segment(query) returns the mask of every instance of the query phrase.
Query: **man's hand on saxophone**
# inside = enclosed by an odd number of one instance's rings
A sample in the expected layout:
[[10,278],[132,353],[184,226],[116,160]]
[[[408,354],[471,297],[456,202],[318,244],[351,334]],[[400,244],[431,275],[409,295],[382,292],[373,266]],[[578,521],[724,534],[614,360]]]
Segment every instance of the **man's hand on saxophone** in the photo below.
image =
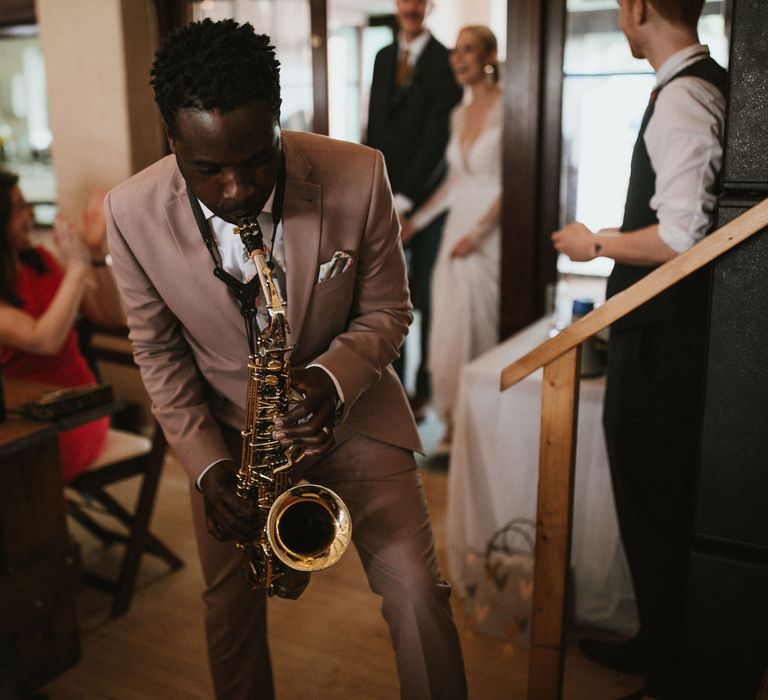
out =
[[284,417],[275,420],[276,431],[273,436],[279,440],[282,447],[287,448],[294,445],[304,448],[306,456],[316,456],[326,454],[334,446],[334,426],[338,396],[334,383],[326,372],[319,367],[311,367],[304,369],[294,369],[291,374],[291,385],[303,398],[295,404]]
[[220,541],[236,540],[241,541],[249,541],[258,535],[264,524],[264,517],[257,508],[245,499],[238,497],[235,492],[235,476],[237,469],[231,460],[223,460],[210,467],[201,480],[200,485],[204,499],[207,529],[210,534]]

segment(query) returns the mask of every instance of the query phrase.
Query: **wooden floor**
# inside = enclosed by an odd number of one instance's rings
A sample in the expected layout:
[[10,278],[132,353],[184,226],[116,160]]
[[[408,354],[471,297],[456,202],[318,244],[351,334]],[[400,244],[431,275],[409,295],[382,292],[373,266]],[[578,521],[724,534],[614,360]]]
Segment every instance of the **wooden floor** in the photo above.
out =
[[[44,689],[52,700],[171,700],[212,698],[202,630],[201,576],[196,559],[185,478],[179,465],[170,457],[165,470],[152,529],[188,563],[181,571],[169,575],[153,557],[145,558],[140,587],[130,612],[116,620],[109,620],[107,596],[84,588],[80,605],[83,634],[83,660]],[[386,700],[399,698],[394,659],[385,625],[379,615],[380,600],[368,590],[358,557],[350,551],[338,565],[315,575],[308,590],[299,601],[271,600],[270,605],[270,639],[275,669],[277,696],[282,700],[323,699]],[[454,611],[461,634],[471,698],[478,700],[525,699],[527,652],[516,646],[470,632],[465,623],[461,601],[454,596]],[[583,658],[572,643],[566,662],[567,672],[564,698],[575,700],[608,700],[628,694],[639,686],[640,678],[606,671]],[[445,474],[422,470],[442,563],[447,480]],[[82,545],[87,559],[106,567],[114,566],[114,552],[99,550],[89,536],[72,525],[72,533]]]

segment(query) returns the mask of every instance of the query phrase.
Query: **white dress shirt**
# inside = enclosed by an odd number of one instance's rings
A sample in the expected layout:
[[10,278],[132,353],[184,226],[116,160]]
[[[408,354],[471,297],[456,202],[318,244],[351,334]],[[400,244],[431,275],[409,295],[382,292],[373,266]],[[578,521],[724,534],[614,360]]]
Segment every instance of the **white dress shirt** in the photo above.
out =
[[[234,234],[234,225],[217,216],[198,200],[213,236],[221,261],[221,267],[227,272],[240,281],[247,282],[257,274],[254,262],[247,254],[244,246],[239,236]],[[287,303],[285,284],[280,281],[285,279],[284,248],[282,229],[282,222],[279,222],[275,232],[276,240],[272,249],[273,224],[271,215],[274,197],[274,188],[257,219],[262,231],[264,244],[267,250],[271,248],[272,260],[279,269],[275,278],[283,299]],[[260,329],[265,328],[268,323],[267,311],[263,303],[258,305],[257,321]]]
[[678,78],[665,86],[680,71],[709,55],[708,47],[697,44],[678,51],[657,70],[656,88],[666,86],[660,92],[644,135],[645,144],[656,178],[656,190],[649,204],[659,219],[658,235],[667,245],[678,253],[685,251],[703,237],[710,226],[717,197],[717,178],[722,162],[722,138],[725,115],[725,98],[711,83],[702,79],[688,76]]
[[417,36],[408,42],[403,32],[398,33],[398,41],[399,51],[408,50],[408,62],[409,66],[414,66],[424,50],[432,35],[429,30],[425,29]]

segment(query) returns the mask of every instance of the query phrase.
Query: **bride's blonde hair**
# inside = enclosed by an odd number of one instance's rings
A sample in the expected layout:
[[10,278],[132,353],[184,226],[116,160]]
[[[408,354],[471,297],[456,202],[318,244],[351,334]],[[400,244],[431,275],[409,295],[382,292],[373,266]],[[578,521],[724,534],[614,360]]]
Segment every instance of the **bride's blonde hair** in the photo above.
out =
[[[497,53],[498,49],[498,44],[497,39],[493,31],[488,27],[484,25],[468,25],[460,28],[459,33],[466,31],[474,33],[480,40],[483,46],[488,53]],[[498,62],[496,60],[488,63],[492,68],[492,78],[494,82],[498,82],[499,78],[499,69]]]

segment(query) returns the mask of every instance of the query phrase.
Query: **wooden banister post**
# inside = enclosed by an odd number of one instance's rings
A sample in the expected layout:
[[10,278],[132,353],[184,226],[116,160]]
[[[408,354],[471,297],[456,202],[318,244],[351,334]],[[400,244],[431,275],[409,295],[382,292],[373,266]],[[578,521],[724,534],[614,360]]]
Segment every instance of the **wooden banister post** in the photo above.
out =
[[528,687],[528,700],[558,700],[562,697],[564,661],[566,601],[570,562],[573,493],[579,384],[580,345],[545,365],[542,389],[542,408],[533,602]]

